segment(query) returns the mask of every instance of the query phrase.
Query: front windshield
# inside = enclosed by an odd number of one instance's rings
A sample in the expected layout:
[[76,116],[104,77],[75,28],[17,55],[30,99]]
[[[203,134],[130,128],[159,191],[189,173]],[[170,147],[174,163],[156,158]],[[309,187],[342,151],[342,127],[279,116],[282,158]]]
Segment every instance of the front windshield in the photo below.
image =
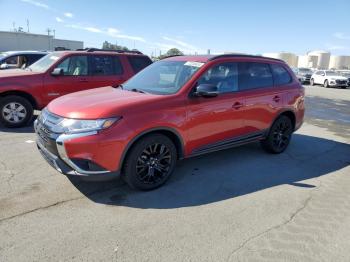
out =
[[0,52],[0,59],[7,56],[7,54],[3,52]]
[[204,63],[197,62],[175,61],[168,61],[158,61],[147,67],[133,77],[123,85],[123,89],[130,90],[135,89],[149,93],[156,94],[173,94],[177,92],[193,75]]
[[338,76],[339,74],[333,71],[326,71],[326,75],[329,76]]
[[34,72],[44,72],[56,62],[63,54],[63,53],[54,52],[54,53],[49,54],[40,59],[36,62],[29,66],[28,69]]

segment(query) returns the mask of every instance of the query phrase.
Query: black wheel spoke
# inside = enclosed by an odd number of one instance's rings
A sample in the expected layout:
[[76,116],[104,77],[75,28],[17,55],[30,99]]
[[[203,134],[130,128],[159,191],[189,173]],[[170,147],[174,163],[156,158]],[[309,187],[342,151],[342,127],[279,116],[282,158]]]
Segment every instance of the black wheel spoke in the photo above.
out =
[[166,177],[169,172],[171,166],[172,160],[171,153],[169,149],[166,145],[158,143],[153,143],[145,148],[140,155],[137,160],[136,169],[136,173],[139,180],[146,184],[154,184]]

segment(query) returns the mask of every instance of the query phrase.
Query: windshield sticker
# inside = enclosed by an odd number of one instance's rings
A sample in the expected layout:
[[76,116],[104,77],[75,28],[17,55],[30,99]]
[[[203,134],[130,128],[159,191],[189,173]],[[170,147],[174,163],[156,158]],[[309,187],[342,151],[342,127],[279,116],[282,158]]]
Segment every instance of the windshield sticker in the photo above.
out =
[[59,59],[59,57],[57,56],[51,56],[50,58],[51,60],[55,60],[55,61]]
[[197,67],[199,68],[205,64],[201,62],[193,62],[189,61],[184,64],[184,65],[188,66]]

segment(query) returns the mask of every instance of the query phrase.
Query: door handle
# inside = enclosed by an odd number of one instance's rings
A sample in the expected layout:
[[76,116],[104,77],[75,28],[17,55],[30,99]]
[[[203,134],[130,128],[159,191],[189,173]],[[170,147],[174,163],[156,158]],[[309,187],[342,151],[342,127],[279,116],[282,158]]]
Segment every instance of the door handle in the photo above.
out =
[[239,102],[235,102],[232,106],[232,108],[237,110],[243,106],[243,104]]
[[80,79],[79,82],[88,82],[88,80],[86,79]]
[[280,96],[277,95],[273,97],[273,101],[277,103],[278,101],[279,103],[281,99]]

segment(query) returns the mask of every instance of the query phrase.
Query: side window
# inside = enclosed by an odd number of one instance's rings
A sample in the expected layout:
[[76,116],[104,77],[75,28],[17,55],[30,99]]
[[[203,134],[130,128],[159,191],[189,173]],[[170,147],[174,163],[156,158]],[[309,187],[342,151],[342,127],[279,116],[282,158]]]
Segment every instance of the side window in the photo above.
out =
[[91,71],[92,75],[99,76],[104,76],[121,75],[123,72],[122,64],[117,56],[99,55],[94,55],[92,56],[91,57],[91,63],[92,61]]
[[246,62],[239,64],[239,76],[240,74],[239,82],[239,86],[240,90],[246,90],[260,88],[273,86],[273,80],[272,73],[271,73],[269,65],[264,63]]
[[238,91],[238,64],[236,63],[225,63],[223,64],[217,65],[211,68],[205,73],[202,75],[198,81],[198,84],[211,84],[217,86],[219,93],[226,93],[231,92]]
[[273,73],[274,80],[274,84],[277,85],[284,85],[290,83],[292,80],[292,78],[288,72],[283,66],[274,64],[271,64],[271,68]]
[[140,56],[128,56],[128,58],[129,62],[135,73],[139,72],[140,71],[152,63],[152,62],[148,57]]
[[88,65],[87,56],[72,56],[67,58],[57,66],[55,67],[58,68],[62,68],[65,76],[84,76],[88,75]]
[[26,66],[27,62],[28,62],[26,57],[23,55],[18,55],[16,56],[12,56],[6,59],[5,62],[8,65],[12,68],[21,68],[22,66]]

